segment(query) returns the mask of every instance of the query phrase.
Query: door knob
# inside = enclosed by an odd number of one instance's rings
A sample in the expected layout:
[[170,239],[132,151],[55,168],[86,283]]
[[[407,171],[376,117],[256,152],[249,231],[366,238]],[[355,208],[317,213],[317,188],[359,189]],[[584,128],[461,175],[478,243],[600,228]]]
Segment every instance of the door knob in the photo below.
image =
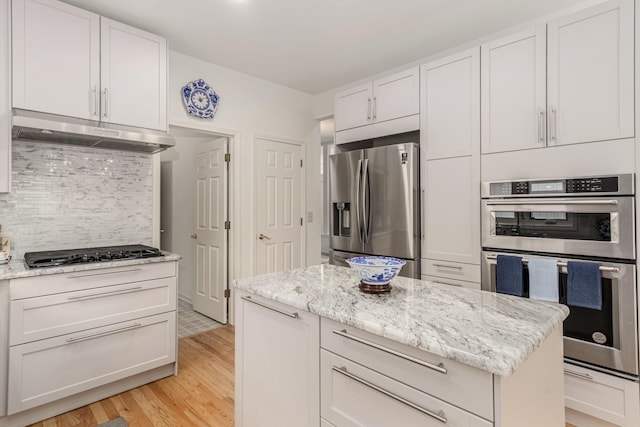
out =
[[258,237],[261,241],[262,240],[267,239],[265,240],[270,240],[270,237],[267,236],[261,233]]
[[190,237],[193,239],[197,239],[197,234],[192,234]]

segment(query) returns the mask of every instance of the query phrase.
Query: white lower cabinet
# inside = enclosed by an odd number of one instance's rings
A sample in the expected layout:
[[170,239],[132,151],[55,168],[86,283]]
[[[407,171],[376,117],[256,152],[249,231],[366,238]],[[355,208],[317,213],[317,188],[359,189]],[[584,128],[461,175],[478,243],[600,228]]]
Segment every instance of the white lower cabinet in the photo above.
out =
[[452,426],[483,427],[493,426],[490,422],[384,375],[325,350],[321,350],[321,413],[322,417],[337,426],[383,426],[402,425],[403,427],[422,426],[426,427],[448,425]]
[[9,388],[8,411],[9,415],[124,378],[175,361],[176,344],[175,335],[175,313],[166,313],[158,315],[48,339],[11,347],[9,353]]
[[[154,263],[95,269],[58,274],[40,275],[9,280],[8,313],[8,377],[6,418],[0,418],[0,426],[27,425],[148,382],[176,373],[177,341],[176,325],[177,277],[177,262],[158,262]],[[86,400],[85,395],[93,396],[93,400]]]
[[626,427],[635,427],[640,425],[640,385],[636,382],[620,378],[582,367],[565,363],[565,373],[564,377],[566,417],[567,422],[580,427],[609,427],[613,426]]
[[242,427],[283,427],[318,426],[320,422],[319,405],[319,317],[313,314],[242,292],[237,290],[235,304],[236,334],[236,376],[235,425]]
[[421,280],[428,281],[433,283],[442,284],[467,288],[480,290],[481,286],[480,282],[471,282],[460,280],[454,279],[444,278],[422,274],[421,276]]

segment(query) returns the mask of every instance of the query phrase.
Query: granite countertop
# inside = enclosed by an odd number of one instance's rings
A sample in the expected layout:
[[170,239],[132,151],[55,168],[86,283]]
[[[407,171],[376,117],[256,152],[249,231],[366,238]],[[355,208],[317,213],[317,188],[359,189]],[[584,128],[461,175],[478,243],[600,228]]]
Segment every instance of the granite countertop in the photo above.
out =
[[37,276],[66,273],[116,267],[174,261],[181,259],[180,255],[164,252],[164,256],[147,258],[89,263],[81,264],[76,264],[54,267],[48,267],[32,269],[27,268],[23,259],[11,260],[8,264],[0,265],[0,280],[5,280]]
[[236,288],[387,338],[501,376],[508,376],[535,351],[545,339],[569,314],[569,309],[564,305],[539,301],[401,277],[391,280],[391,293],[379,295],[364,294],[357,287],[358,280],[350,268],[330,265],[317,265],[294,270],[234,280]]

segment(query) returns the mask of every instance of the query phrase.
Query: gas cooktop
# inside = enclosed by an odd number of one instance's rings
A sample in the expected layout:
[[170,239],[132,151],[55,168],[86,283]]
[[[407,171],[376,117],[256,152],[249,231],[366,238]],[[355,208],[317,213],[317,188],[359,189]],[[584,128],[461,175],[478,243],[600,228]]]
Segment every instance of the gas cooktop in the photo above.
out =
[[76,264],[147,258],[163,256],[159,249],[143,245],[123,245],[119,246],[100,247],[34,252],[28,252],[24,254],[25,265],[29,268],[37,268],[58,266]]

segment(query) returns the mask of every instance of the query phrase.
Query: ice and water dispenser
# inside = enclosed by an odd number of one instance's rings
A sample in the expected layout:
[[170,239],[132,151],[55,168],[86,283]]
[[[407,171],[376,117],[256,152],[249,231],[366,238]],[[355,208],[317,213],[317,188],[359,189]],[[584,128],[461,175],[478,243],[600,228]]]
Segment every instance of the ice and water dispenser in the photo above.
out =
[[336,202],[332,204],[333,210],[333,228],[332,232],[334,236],[350,237],[350,202]]

